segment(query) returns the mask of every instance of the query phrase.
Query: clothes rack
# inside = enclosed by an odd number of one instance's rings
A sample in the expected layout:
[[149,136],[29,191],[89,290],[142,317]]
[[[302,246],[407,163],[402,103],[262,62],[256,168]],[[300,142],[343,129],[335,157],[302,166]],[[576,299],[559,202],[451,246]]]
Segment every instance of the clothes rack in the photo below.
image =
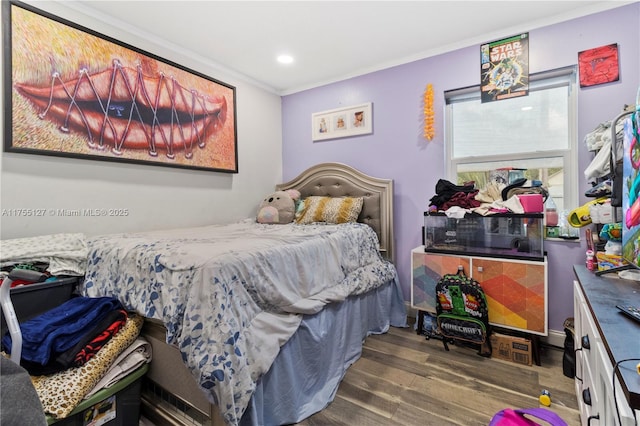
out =
[[[617,178],[618,179],[623,177],[617,175],[616,167],[618,160],[616,157],[617,149],[617,134],[616,130],[618,122],[635,111],[631,111],[625,110],[613,119],[611,126],[611,148],[610,165],[612,186],[614,186]],[[618,208],[613,208],[613,218],[614,222],[619,222],[617,221],[622,220],[618,218]],[[618,159],[621,161],[623,159]]]

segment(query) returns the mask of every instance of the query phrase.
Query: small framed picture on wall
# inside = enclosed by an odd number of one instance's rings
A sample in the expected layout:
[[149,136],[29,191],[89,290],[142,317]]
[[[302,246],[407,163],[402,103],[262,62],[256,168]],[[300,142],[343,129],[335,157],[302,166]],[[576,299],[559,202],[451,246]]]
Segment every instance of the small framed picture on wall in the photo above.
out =
[[587,87],[617,81],[619,80],[619,63],[618,44],[612,44],[582,51],[578,53],[579,79],[581,87]]
[[312,140],[317,141],[361,135],[372,133],[372,103],[367,103],[320,112],[312,114]]

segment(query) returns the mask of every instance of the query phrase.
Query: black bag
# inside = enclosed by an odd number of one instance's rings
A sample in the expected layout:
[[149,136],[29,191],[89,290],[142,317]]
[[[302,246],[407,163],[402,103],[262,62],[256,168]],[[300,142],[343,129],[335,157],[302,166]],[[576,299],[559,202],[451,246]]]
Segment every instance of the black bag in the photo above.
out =
[[446,340],[471,343],[479,346],[479,355],[489,357],[491,353],[490,336],[491,332],[488,319],[488,307],[485,294],[478,282],[472,278],[467,277],[461,267],[457,274],[445,274],[436,285],[436,309],[438,329],[443,338],[445,350],[449,350]]
[[567,318],[564,323],[565,339],[564,343],[563,366],[563,374],[571,379],[575,378],[576,368],[576,360],[574,338],[575,340],[574,318]]
[[611,202],[611,206],[616,207],[621,207],[622,203],[623,175],[623,165],[621,161],[614,166],[614,172],[612,175],[612,187]]

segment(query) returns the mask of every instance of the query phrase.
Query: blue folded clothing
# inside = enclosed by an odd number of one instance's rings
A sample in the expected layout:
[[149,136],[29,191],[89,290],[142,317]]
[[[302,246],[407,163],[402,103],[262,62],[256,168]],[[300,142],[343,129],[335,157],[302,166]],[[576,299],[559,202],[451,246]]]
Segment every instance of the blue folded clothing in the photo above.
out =
[[[122,305],[117,299],[109,297],[94,298],[84,297],[75,297],[53,309],[20,324],[23,339],[22,352],[22,359],[44,365],[48,363],[52,355],[63,352],[73,347],[88,332],[93,328],[94,324],[113,311],[123,309]],[[10,334],[6,334],[2,339],[3,346],[10,352],[12,343]]]

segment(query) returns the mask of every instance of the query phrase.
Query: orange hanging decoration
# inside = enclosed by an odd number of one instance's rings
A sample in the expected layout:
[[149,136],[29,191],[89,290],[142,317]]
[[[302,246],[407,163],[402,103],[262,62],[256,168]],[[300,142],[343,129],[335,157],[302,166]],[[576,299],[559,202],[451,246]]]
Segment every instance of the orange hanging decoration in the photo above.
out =
[[433,140],[435,135],[434,122],[434,114],[433,103],[434,99],[433,88],[432,84],[427,84],[427,86],[424,95],[424,137],[429,140]]

